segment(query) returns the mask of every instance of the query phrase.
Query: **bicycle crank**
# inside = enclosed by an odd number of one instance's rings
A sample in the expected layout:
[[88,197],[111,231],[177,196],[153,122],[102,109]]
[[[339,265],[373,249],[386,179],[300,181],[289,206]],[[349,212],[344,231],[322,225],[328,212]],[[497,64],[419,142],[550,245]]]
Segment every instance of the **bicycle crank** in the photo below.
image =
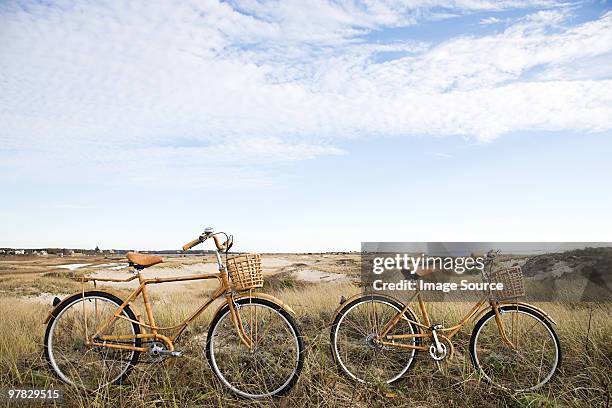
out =
[[[430,356],[434,361],[437,367],[438,371],[444,375],[448,375],[448,369],[446,365],[447,358],[452,356],[454,353],[454,348],[452,343],[449,339],[444,336],[437,334],[436,331],[437,327],[432,329],[433,339],[433,344],[431,344],[428,351]],[[448,348],[447,346],[444,342],[448,342]]]
[[[454,348],[453,344],[450,339],[443,335],[437,333],[437,330],[443,329],[441,325],[434,325],[431,327],[432,335],[432,343],[429,348],[429,352],[430,356],[434,361],[439,362],[445,359],[454,355]],[[447,342],[448,346],[445,344]]]
[[429,347],[429,353],[431,358],[436,361],[440,361],[444,360],[447,356],[448,354],[448,350],[445,344],[440,342],[438,346],[437,346],[433,344]]

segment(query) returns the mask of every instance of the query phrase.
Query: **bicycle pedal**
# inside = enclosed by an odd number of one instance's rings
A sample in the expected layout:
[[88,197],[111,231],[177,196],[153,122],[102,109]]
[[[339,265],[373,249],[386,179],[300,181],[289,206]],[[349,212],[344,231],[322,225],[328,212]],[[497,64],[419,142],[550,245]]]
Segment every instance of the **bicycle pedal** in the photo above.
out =
[[173,350],[174,351],[168,350],[163,350],[158,352],[161,355],[167,355],[171,357],[182,357],[183,353],[184,352]]

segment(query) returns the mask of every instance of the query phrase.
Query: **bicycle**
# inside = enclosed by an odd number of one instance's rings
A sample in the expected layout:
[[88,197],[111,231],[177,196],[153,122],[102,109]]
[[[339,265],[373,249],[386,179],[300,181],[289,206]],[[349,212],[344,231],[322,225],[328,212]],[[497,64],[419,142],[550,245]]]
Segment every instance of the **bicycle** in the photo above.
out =
[[[161,257],[130,252],[126,255],[134,275],[125,279],[91,277],[85,276],[77,278],[82,284],[81,291],[62,300],[54,299],[54,307],[45,320],[47,326],[44,341],[44,355],[51,370],[65,383],[89,390],[98,390],[111,384],[123,384],[143,353],[152,362],[160,362],[169,357],[180,357],[182,353],[176,350],[174,344],[187,327],[217,299],[224,298],[214,314],[206,339],[205,354],[215,376],[234,393],[242,397],[253,399],[286,394],[296,382],[303,366],[304,348],[302,337],[293,317],[293,309],[271,295],[252,291],[263,286],[263,279],[260,255],[248,254],[227,258],[227,253],[233,244],[233,236],[207,228],[199,237],[183,246],[184,251],[213,238],[219,273],[185,275],[173,277],[145,278],[141,273],[144,269],[163,262]],[[161,327],[156,324],[147,289],[147,285],[171,282],[204,280],[217,279],[220,285],[202,305],[185,320],[175,326]],[[124,301],[106,290],[85,290],[85,282],[128,282],[138,278],[139,285]],[[146,322],[132,302],[141,294],[146,315]],[[226,264],[222,262],[221,253],[226,253]],[[225,235],[225,243],[220,242],[219,235]],[[172,333],[163,336],[160,331]]]
[[[332,353],[339,370],[354,380],[364,383],[394,383],[400,380],[412,366],[416,352],[427,352],[438,366],[455,353],[452,339],[470,319],[477,321],[471,334],[469,347],[472,363],[485,381],[501,388],[516,392],[534,391],[546,384],[557,371],[561,361],[561,349],[558,337],[553,327],[556,323],[547,313],[534,305],[509,299],[524,295],[523,275],[519,267],[493,270],[493,263],[500,251],[489,251],[484,258],[483,281],[504,282],[504,290],[496,296],[491,292],[486,293],[457,324],[447,327],[432,322],[418,287],[410,301],[416,297],[422,318],[422,323],[409,305],[387,295],[373,292],[358,294],[341,303],[333,317],[330,336]],[[431,270],[420,272],[424,277]]]

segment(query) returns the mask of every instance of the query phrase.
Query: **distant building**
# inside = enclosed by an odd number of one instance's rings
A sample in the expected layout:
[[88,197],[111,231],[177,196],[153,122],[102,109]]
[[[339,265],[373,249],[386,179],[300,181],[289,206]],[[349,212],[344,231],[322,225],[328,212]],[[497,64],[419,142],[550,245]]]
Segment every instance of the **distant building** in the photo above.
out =
[[15,250],[14,253],[16,255],[25,255],[25,250]]
[[72,256],[74,255],[74,251],[72,249],[68,249],[64,248],[61,253],[63,257],[64,256]]

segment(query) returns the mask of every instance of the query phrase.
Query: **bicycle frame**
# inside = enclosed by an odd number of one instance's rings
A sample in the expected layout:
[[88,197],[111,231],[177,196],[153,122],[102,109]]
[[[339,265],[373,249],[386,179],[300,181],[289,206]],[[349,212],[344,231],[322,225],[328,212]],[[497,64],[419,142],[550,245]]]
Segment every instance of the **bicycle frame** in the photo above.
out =
[[[91,346],[145,352],[148,348],[128,345],[124,344],[106,343],[106,341],[121,340],[128,340],[137,338],[163,341],[170,351],[174,351],[174,343],[192,321],[202,313],[216,300],[225,295],[226,301],[229,307],[233,324],[242,343],[250,349],[252,345],[252,341],[244,329],[240,315],[234,302],[234,295],[227,271],[221,260],[219,252],[215,251],[220,273],[187,275],[174,277],[154,278],[144,278],[139,270],[130,278],[124,279],[84,277],[79,279],[82,283],[82,292],[84,297],[84,284],[88,281],[119,282],[129,282],[137,278],[139,279],[139,285],[115,311],[112,317],[97,327],[91,337],[87,331],[87,326],[85,310],[85,303],[83,303],[83,309],[85,332],[85,344]],[[210,280],[216,278],[219,282],[219,286],[213,294],[188,318],[177,325],[169,327],[160,327],[156,325],[152,308],[147,290],[147,285],[175,282],[198,280]],[[99,335],[117,319],[123,319],[139,325],[144,332],[136,335]],[[123,310],[142,293],[147,319],[146,324],[139,314],[138,320],[134,320],[122,314]],[[168,337],[158,333],[159,330],[175,330],[174,334]]]
[[[427,346],[400,343],[396,343],[395,340],[403,340],[417,338],[432,338],[433,336],[430,317],[420,292],[415,295],[419,304],[419,310],[423,319],[423,323],[405,317],[405,314],[409,308],[407,304],[402,311],[398,313],[390,320],[386,323],[378,337],[378,342],[383,345],[387,346],[427,351]],[[463,327],[471,318],[487,308],[481,309],[483,305],[487,302],[487,297],[485,296],[475,304],[465,316],[456,325],[449,327],[442,327],[436,330],[444,334],[439,334],[440,337],[450,341]],[[423,329],[430,330],[426,333],[402,334],[389,335],[388,334],[398,322],[403,319]],[[499,313],[496,302],[489,302],[492,309]],[[503,332],[503,327],[497,326],[501,328],[501,332]],[[501,336],[505,338],[505,333]]]
[[[431,323],[430,319],[419,289],[415,294],[406,304],[401,312],[397,313],[392,319],[385,324],[381,333],[376,337],[375,341],[380,344],[386,346],[424,351],[428,350],[427,346],[414,344],[396,343],[395,340],[418,339],[426,338],[437,342],[436,336],[446,340],[450,346],[450,355],[454,354],[454,347],[451,340],[467,323],[471,319],[477,320],[489,310],[494,311],[495,321],[502,341],[512,348],[516,348],[514,344],[508,337],[501,318],[500,306],[514,305],[526,307],[538,312],[555,325],[556,324],[548,314],[539,308],[528,303],[522,302],[499,302],[491,299],[485,294],[467,313],[458,323],[450,327],[433,327]],[[402,319],[419,327],[419,333],[390,335],[388,334],[397,324]],[[410,311],[410,315],[415,316],[408,303],[416,297],[418,303],[420,312],[423,319],[423,323],[405,317],[406,312]],[[488,263],[490,273],[493,267],[493,257]],[[426,330],[423,334],[422,329]],[[488,302],[488,306],[484,305]]]
[[[380,344],[385,346],[409,349],[413,349],[421,351],[427,351],[428,347],[424,345],[396,343],[395,340],[402,340],[422,338],[433,339],[434,333],[429,314],[419,290],[410,300],[416,297],[421,315],[423,319],[423,323],[407,318],[404,314],[411,309],[408,304],[390,320],[384,326],[376,341]],[[448,341],[451,348],[451,356],[454,350],[451,340],[466,324],[470,319],[480,316],[490,309],[494,311],[496,323],[503,341],[511,347],[514,347],[513,343],[508,339],[500,317],[499,302],[488,300],[488,296],[483,296],[467,313],[458,323],[450,327],[440,327],[435,329],[437,336]],[[389,335],[388,333],[395,327],[400,320],[404,320],[421,328],[428,331],[423,333]],[[487,307],[483,307],[488,301],[489,305]]]

